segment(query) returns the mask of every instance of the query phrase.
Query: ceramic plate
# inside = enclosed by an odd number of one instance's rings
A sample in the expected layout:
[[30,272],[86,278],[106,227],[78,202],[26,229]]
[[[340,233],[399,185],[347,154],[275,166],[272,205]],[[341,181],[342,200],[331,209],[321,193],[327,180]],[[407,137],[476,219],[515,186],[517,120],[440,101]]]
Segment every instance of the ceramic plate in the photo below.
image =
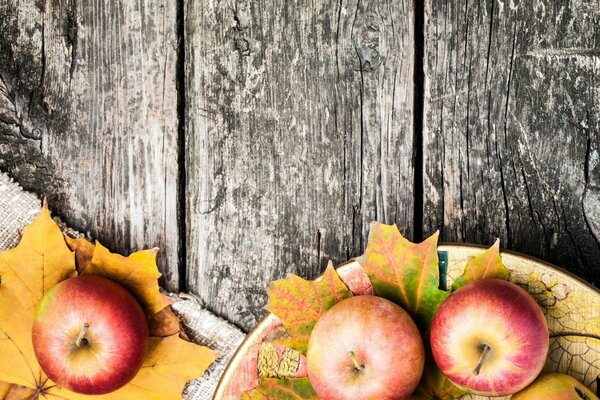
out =
[[[600,374],[600,291],[568,272],[539,260],[511,252],[501,252],[503,260],[510,272],[510,280],[518,284],[534,296],[544,310],[551,335],[549,356],[544,370],[568,373],[586,384],[592,391],[596,393]],[[256,387],[259,352],[264,339],[282,326],[276,316],[268,314],[247,337],[234,356],[225,371],[214,395],[214,400],[238,400],[243,392]],[[440,284],[451,287],[453,279],[461,275],[467,260],[483,251],[484,247],[451,244],[439,246],[441,271],[447,267],[446,282]],[[365,286],[364,273],[357,261],[350,261],[337,267],[338,274],[354,292],[360,294],[369,289]],[[292,369],[296,368],[300,371],[304,367],[301,359],[292,357],[288,362]],[[472,400],[488,399],[488,397],[465,395],[461,400]],[[494,400],[509,399],[505,397]]]

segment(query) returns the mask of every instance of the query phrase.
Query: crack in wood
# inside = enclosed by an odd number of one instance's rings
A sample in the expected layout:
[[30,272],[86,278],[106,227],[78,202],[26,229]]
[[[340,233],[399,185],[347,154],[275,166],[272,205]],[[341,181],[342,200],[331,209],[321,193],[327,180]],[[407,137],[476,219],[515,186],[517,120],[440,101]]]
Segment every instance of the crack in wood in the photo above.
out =
[[185,97],[186,77],[186,51],[185,47],[186,27],[186,12],[184,0],[177,0],[177,13],[176,17],[177,27],[177,59],[176,63],[177,117],[177,155],[178,159],[177,166],[177,224],[179,240],[178,239],[179,252],[176,262],[176,268],[178,272],[178,288],[180,292],[188,292],[187,253],[187,247],[188,243],[186,239],[188,237],[187,214],[188,205],[186,196],[187,172],[185,167],[187,159],[186,134],[186,123],[187,105]]
[[577,56],[597,58],[600,57],[600,49],[596,48],[551,48],[547,49],[536,49],[525,53],[525,56],[530,57],[548,57],[569,58]]
[[77,64],[78,36],[78,30],[79,28],[77,19],[78,11],[78,5],[77,0],[71,0],[71,7],[68,9],[66,19],[66,36],[70,45],[70,54],[69,79],[69,83],[71,83],[76,69]]

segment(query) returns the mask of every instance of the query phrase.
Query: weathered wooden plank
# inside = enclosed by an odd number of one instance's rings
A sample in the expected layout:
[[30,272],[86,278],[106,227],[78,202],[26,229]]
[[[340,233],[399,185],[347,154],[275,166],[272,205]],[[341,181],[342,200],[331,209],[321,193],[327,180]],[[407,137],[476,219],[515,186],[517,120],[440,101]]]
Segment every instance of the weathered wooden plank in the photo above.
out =
[[328,258],[338,262],[361,253],[371,219],[397,223],[410,238],[413,231],[413,82],[414,34],[413,1],[260,1],[189,0],[185,2],[187,239],[188,279],[191,290],[200,295],[209,308],[249,330],[264,313],[266,283],[293,271],[309,278],[321,272]]
[[73,227],[91,234],[117,251],[126,252],[145,247],[161,247],[160,263],[168,289],[178,289],[179,233],[177,219],[177,179],[178,173],[176,65],[177,60],[176,3],[164,0],[80,2],[76,0],[43,1],[25,0],[8,0],[0,3],[0,169],[7,171],[26,188],[48,196],[51,206]]
[[582,0],[562,1],[499,1],[495,0],[442,2],[428,0],[425,7],[424,171],[424,231],[428,233],[441,228],[443,241],[490,243],[499,236],[504,247],[539,257],[562,266],[596,284],[600,284],[600,173],[598,155],[600,150],[599,121],[600,16],[599,3]]

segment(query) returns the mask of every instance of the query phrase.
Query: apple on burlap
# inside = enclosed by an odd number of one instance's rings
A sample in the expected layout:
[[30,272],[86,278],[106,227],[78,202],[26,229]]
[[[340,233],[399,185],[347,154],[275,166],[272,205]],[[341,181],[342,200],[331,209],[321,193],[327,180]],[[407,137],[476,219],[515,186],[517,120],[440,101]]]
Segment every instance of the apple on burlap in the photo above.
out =
[[35,354],[42,369],[51,380],[64,387],[78,393],[94,395],[109,393],[125,385],[134,378],[142,366],[148,347],[148,327],[145,315],[141,307],[132,295],[120,285],[115,282],[99,276],[79,276],[61,282],[49,290],[38,305],[35,316],[32,337]]

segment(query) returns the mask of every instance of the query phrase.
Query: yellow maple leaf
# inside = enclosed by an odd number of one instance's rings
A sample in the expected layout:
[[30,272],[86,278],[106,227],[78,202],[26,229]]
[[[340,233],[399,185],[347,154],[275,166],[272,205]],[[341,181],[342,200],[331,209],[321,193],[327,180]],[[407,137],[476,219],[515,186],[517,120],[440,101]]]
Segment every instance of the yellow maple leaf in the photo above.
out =
[[[149,350],[141,370],[131,382],[122,388],[114,392],[102,395],[102,400],[132,400],[136,399],[153,400],[180,399],[183,388],[190,379],[200,377],[203,373],[214,360],[214,354],[210,349],[191,343],[180,338],[176,334],[165,338],[150,337]],[[98,397],[78,394],[57,386],[51,390],[47,398],[51,399],[58,398],[73,400],[92,400]]]
[[74,255],[65,244],[60,229],[51,218],[47,207],[45,204],[39,215],[24,231],[19,244],[14,248],[0,253],[0,275],[2,279],[2,286],[3,294],[9,293],[17,298],[25,305],[33,304],[35,307],[45,292],[58,283],[76,275],[74,260]]
[[[0,252],[0,400],[25,399],[89,400],[96,397],[73,393],[51,382],[40,368],[34,353],[31,337],[35,308],[45,292],[61,281],[76,275],[75,254],[70,250],[60,229],[52,219],[46,204],[34,222],[26,228],[17,248]],[[142,368],[136,377],[124,387],[102,398],[107,400],[144,399],[154,400],[180,399],[183,388],[190,379],[199,377],[216,358],[212,350],[183,340],[176,333],[165,337],[150,337],[150,346]],[[77,258],[80,270],[86,274],[101,275],[119,282],[137,296],[149,317],[170,324],[162,333],[173,331],[173,313],[165,309],[172,301],[160,293],[157,280],[160,275],[155,263],[155,249],[138,252],[126,257],[111,253],[99,244],[88,246],[83,239],[76,239],[75,249],[83,252]],[[95,247],[92,254],[89,246]]]
[[35,307],[46,291],[61,281],[76,275],[74,256],[65,244],[60,229],[52,219],[45,204],[39,215],[24,231],[20,242],[16,248],[0,252],[0,276],[2,280],[0,287],[0,380],[32,388],[40,387],[45,378],[34,354],[31,337]]
[[452,290],[457,290],[468,283],[487,278],[491,278],[507,280],[509,276],[510,272],[503,263],[500,253],[500,242],[498,238],[495,243],[488,249],[480,254],[469,259],[465,267],[463,274],[456,279],[452,286]]
[[138,299],[149,318],[172,303],[171,299],[159,292],[158,279],[161,275],[156,264],[156,256],[158,249],[152,249],[144,250],[133,253],[127,257],[111,252],[99,243],[97,241],[91,261],[81,273],[83,275],[96,275],[105,277],[119,283],[123,286]]
[[178,317],[174,315],[170,307],[171,299],[160,293],[157,279],[161,276],[156,263],[156,249],[145,250],[133,254],[128,257],[112,253],[99,243],[94,244],[83,238],[72,238],[65,236],[67,244],[71,250],[75,252],[77,269],[80,275],[100,275],[119,283],[128,289],[138,300],[145,310],[148,319],[151,335],[156,336],[167,336],[180,332]]

